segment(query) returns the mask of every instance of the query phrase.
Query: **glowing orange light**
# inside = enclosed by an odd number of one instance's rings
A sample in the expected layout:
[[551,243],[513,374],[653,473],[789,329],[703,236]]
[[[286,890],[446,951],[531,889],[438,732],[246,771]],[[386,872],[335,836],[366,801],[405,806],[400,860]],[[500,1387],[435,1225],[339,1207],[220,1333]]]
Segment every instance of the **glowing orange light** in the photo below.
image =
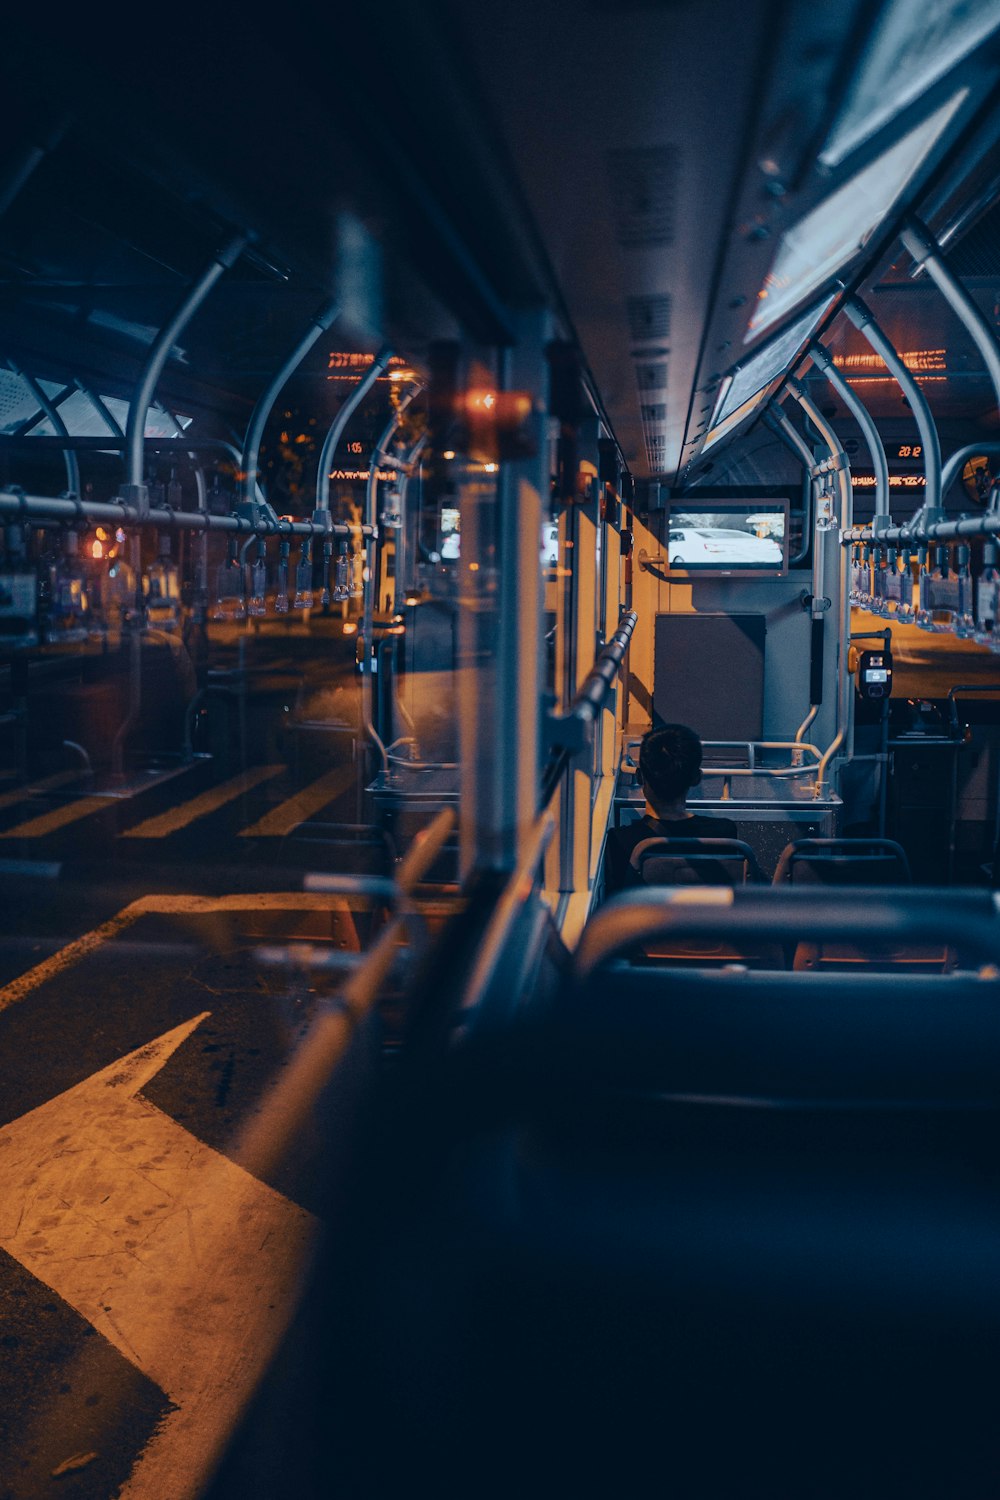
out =
[[484,468],[486,473],[494,473],[498,471],[498,466],[495,462],[485,463]]
[[470,562],[469,567],[470,571],[479,571],[479,564],[475,562]]
[[446,460],[453,460],[456,456],[455,450],[443,450],[442,457]]
[[[943,371],[947,369],[947,351],[942,348],[903,351],[900,356],[907,368],[914,372]],[[881,370],[887,368],[883,359],[876,353],[861,352],[834,356],[834,364],[839,368],[850,370]]]
[[345,622],[343,626],[343,635],[352,635],[357,633],[358,627],[356,623],[352,622]]
[[99,540],[95,540],[92,546],[92,557],[95,559],[99,559],[103,558],[104,552],[103,543]]
[[102,527],[96,527],[96,535],[99,540],[103,542],[103,541],[107,540],[107,531]]

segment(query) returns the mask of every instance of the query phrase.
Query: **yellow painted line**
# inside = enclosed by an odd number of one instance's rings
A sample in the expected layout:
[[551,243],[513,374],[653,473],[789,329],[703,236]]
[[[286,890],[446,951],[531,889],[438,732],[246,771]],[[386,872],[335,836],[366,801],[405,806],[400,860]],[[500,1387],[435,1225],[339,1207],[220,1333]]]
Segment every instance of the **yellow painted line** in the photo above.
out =
[[283,836],[340,795],[353,783],[356,774],[353,766],[339,766],[330,771],[295,796],[278,805],[256,823],[242,831],[241,837],[264,837]]
[[[342,911],[351,909],[351,898],[331,893],[283,891],[279,892],[235,894],[223,897],[177,894],[153,894],[137,899],[107,921],[66,946],[0,989],[0,1012],[20,1001],[37,988],[79,962],[103,943],[113,938],[147,914],[182,914],[193,915],[223,912],[283,910],[292,911]],[[366,905],[362,897],[358,905]]]
[[80,799],[12,827],[0,833],[0,839],[29,838],[40,838],[55,832],[71,823],[77,821],[109,806],[109,798],[91,797]]
[[261,783],[282,773],[285,768],[282,764],[254,768],[179,805],[158,816],[147,819],[122,833],[121,838],[164,838],[188,826],[199,818],[206,816],[239,797]]
[[78,768],[57,773],[46,779],[4,794],[0,796],[0,810],[36,796],[46,791],[80,779],[81,772]]
[[209,1013],[202,1013],[140,1047],[0,1130],[0,1247],[72,1307],[165,1393],[172,1405],[118,1493],[125,1500],[196,1500],[289,1324],[302,1292],[318,1225],[313,1216],[214,1150],[142,1097],[140,1091]]

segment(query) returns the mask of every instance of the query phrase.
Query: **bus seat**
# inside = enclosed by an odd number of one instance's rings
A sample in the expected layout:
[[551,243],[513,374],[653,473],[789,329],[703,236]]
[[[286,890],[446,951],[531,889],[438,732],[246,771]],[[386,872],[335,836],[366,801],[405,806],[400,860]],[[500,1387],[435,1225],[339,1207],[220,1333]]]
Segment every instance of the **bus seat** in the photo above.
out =
[[[766,883],[753,849],[743,840],[727,838],[677,838],[653,837],[641,843],[633,853],[632,859],[644,884],[654,886],[700,885],[719,886],[761,885]],[[750,968],[786,968],[785,954],[773,945],[745,944],[737,947],[721,938],[708,942],[689,942],[649,944],[643,949],[645,961],[680,967],[739,965]]]
[[765,884],[765,879],[752,848],[744,840],[725,838],[678,838],[654,837],[641,843],[633,853],[639,875],[645,884],[658,885],[693,884]]
[[[841,940],[858,926],[952,938],[997,962],[1000,938],[989,893],[865,891],[751,889],[621,893],[590,918],[564,983],[510,1028],[451,1058],[450,1086],[421,1089],[398,1129],[393,1192],[372,1172],[377,1216],[349,1277],[353,1340],[347,1394],[369,1427],[364,1461],[434,1475],[437,1494],[457,1496],[489,1452],[488,1494],[640,1495],[658,1474],[678,1496],[895,1495],[902,1462],[912,1496],[991,1494],[989,1483],[948,1485],[958,1455],[979,1478],[996,1472],[995,1381],[984,1375],[1000,1326],[994,1136],[1000,1112],[1000,982],[967,975],[673,973],[621,964],[630,947],[663,933],[788,941],[806,924],[822,939]],[[375,1441],[385,1389],[396,1392],[394,1444]]]
[[786,846],[780,855],[773,879],[773,885],[801,883],[841,885],[908,885],[913,882],[907,855],[900,844],[887,838],[814,838],[795,839]]
[[[875,886],[906,886],[913,883],[906,852],[896,841],[885,838],[811,838],[791,841],[782,852],[772,881],[775,886],[796,884],[846,886],[861,884]],[[864,967],[874,972],[910,971],[915,972],[949,972],[955,965],[956,955],[947,945],[908,944],[904,946],[870,940],[866,945],[797,943],[792,960],[793,969],[850,972]]]

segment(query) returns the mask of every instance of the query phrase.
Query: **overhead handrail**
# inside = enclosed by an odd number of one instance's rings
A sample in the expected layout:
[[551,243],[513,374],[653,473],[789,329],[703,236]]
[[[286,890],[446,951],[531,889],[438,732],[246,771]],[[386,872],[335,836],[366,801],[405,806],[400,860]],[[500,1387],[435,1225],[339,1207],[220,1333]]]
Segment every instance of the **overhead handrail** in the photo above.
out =
[[[928,522],[920,510],[908,524],[889,528],[880,533],[878,540],[888,545],[902,544],[909,545],[937,541],[944,542],[965,536],[992,535],[1000,534],[1000,510],[991,507],[978,514],[944,521]],[[983,441],[966,445],[951,455],[942,468],[941,491],[942,498],[946,496],[965,464],[974,457],[1000,454],[1000,441]],[[858,541],[863,542],[873,540],[872,527],[860,526],[845,531],[841,539],[845,546]]]
[[[913,258],[916,266],[925,269],[974,341],[982,357],[993,386],[998,408],[1000,408],[1000,346],[993,330],[977,305],[943,258],[940,247],[929,229],[915,217],[911,217],[904,226],[900,236],[904,246]],[[945,493],[942,479],[942,498]]]
[[330,485],[330,468],[339,442],[350,418],[387,367],[393,355],[393,349],[385,344],[374,357],[372,365],[341,406],[327,434],[321,451],[317,473],[316,511],[329,511]]
[[662,891],[654,898],[639,890],[615,894],[588,922],[573,959],[578,981],[637,946],[662,936],[692,938],[724,936],[737,945],[744,939],[797,943],[806,932],[813,938],[850,941],[942,941],[973,951],[989,962],[1000,963],[1000,902],[988,892],[907,889],[901,899],[886,894],[885,888],[771,887],[763,891],[723,887],[685,888],[678,892]]
[[260,446],[268,417],[281,390],[320,337],[334,322],[339,312],[339,300],[329,298],[313,316],[308,327],[260,394],[253,410],[244,441],[242,459],[244,501],[248,506],[255,503]]
[[814,340],[809,344],[808,353],[836,392],[861,429],[872,463],[876,483],[874,511],[876,522],[874,529],[878,532],[891,520],[890,509],[888,459],[877,427],[871,415],[847,380],[841,374],[828,350],[818,341]]
[[57,404],[47,396],[39,383],[31,375],[12,360],[7,360],[8,366],[27,388],[40,409],[50,421],[58,437],[57,441],[63,453],[67,479],[67,488],[70,493],[79,496],[81,492],[79,464],[73,446],[67,440],[70,436],[64,420],[58,410]]
[[136,487],[135,493],[126,494],[126,499],[138,499],[141,509],[142,503],[144,436],[147,415],[160,376],[176,340],[222,275],[235,264],[250,238],[246,233],[237,233],[212,259],[201,275],[188,290],[172,315],[158,333],[151,347],[130,404],[126,428],[125,467],[125,484]]
[[[331,533],[344,537],[358,533],[358,526],[339,523],[330,528],[312,521],[290,521],[269,517],[260,506],[254,519],[247,515],[218,515],[205,511],[186,512],[165,508],[153,508],[143,512],[134,504],[123,502],[93,502],[27,494],[17,489],[1,489],[0,494],[0,514],[14,514],[26,519],[62,521],[84,521],[102,524],[172,528],[196,531],[213,531],[262,536],[322,536]],[[361,526],[362,535],[370,535],[370,528]]]
[[455,809],[445,808],[418,834],[396,871],[397,908],[363,961],[350,974],[339,991],[325,1007],[258,1110],[237,1139],[230,1154],[235,1162],[254,1175],[265,1178],[296,1138],[364,1020],[375,1006],[399,952],[400,935],[408,914],[408,898],[417,884],[423,880],[455,827]]
[[937,519],[942,497],[942,473],[940,441],[930,408],[922,391],[890,340],[878,324],[870,309],[856,296],[848,299],[844,305],[846,315],[885,363],[909,404],[921,438],[925,480],[924,507],[931,519]]

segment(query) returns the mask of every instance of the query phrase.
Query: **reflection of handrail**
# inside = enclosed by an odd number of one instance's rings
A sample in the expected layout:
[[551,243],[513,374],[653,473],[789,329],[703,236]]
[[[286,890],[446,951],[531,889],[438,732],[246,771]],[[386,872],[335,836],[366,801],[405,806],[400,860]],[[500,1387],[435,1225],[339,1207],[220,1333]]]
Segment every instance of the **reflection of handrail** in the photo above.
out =
[[463,991],[460,1010],[467,1013],[480,1002],[496,972],[513,925],[533,891],[538,867],[546,852],[555,830],[555,820],[551,814],[545,814],[537,820],[528,836],[525,849],[517,868],[511,875],[494,909],[476,957],[475,964]]
[[331,298],[314,314],[306,331],[300,338],[259,396],[253,410],[244,441],[242,460],[244,495],[245,502],[251,504],[255,501],[258,476],[259,452],[267,420],[280,392],[317,341],[337,318],[340,304]]
[[330,506],[330,468],[334,458],[337,446],[350,418],[390,362],[392,355],[392,348],[386,344],[374,357],[372,365],[342,405],[327,434],[321,452],[317,471],[316,510],[328,510]]
[[136,388],[130,401],[126,429],[125,452],[126,483],[131,486],[141,486],[143,482],[143,460],[146,417],[160,376],[177,338],[206,298],[220,277],[235,264],[248,242],[248,236],[241,233],[232,237],[223,249],[216,253],[200,276],[187,290],[166,324],[159,330],[149,351]]
[[997,922],[995,900],[986,892],[907,889],[896,898],[880,887],[860,891],[830,887],[770,888],[766,890],[685,887],[679,892],[660,891],[654,901],[643,892],[622,892],[614,896],[589,920],[574,958],[577,981],[586,979],[597,969],[639,944],[663,936],[693,938],[725,936],[727,940],[798,941],[806,931],[812,937],[857,942],[868,937],[883,942],[913,939],[922,942],[945,941],[973,951],[994,963],[1000,962],[1000,926]]
[[[58,410],[56,403],[49,399],[40,385],[28,372],[22,369],[12,361],[8,360],[8,367],[18,376],[40,408],[48,418],[60,439],[66,439],[70,436],[64,420]],[[68,491],[78,497],[81,491],[79,466],[73,446],[68,442],[59,442],[63,453],[66,470]]]
[[959,693],[1000,693],[1000,683],[990,684],[955,684],[948,690],[947,699],[949,707],[949,716],[952,726],[957,729],[959,725],[957,709],[957,698]]
[[296,1137],[345,1054],[358,1029],[378,1001],[383,986],[398,955],[401,929],[408,915],[408,898],[416,884],[423,880],[456,824],[454,810],[446,807],[416,838],[396,871],[397,908],[362,963],[349,976],[332,1004],[323,1010],[255,1116],[233,1145],[232,1159],[254,1175],[266,1177]]
[[[329,528],[311,521],[271,521],[262,510],[256,522],[244,516],[214,514],[206,511],[187,512],[155,508],[142,515],[137,507],[123,502],[103,503],[25,494],[21,491],[0,489],[0,513],[9,512],[29,517],[82,522],[109,523],[114,526],[153,525],[160,529],[172,527],[196,531],[218,531],[263,536],[326,536]],[[359,527],[338,524],[331,528],[334,534],[345,536],[358,532]],[[368,535],[369,528],[361,527],[362,532]]]

